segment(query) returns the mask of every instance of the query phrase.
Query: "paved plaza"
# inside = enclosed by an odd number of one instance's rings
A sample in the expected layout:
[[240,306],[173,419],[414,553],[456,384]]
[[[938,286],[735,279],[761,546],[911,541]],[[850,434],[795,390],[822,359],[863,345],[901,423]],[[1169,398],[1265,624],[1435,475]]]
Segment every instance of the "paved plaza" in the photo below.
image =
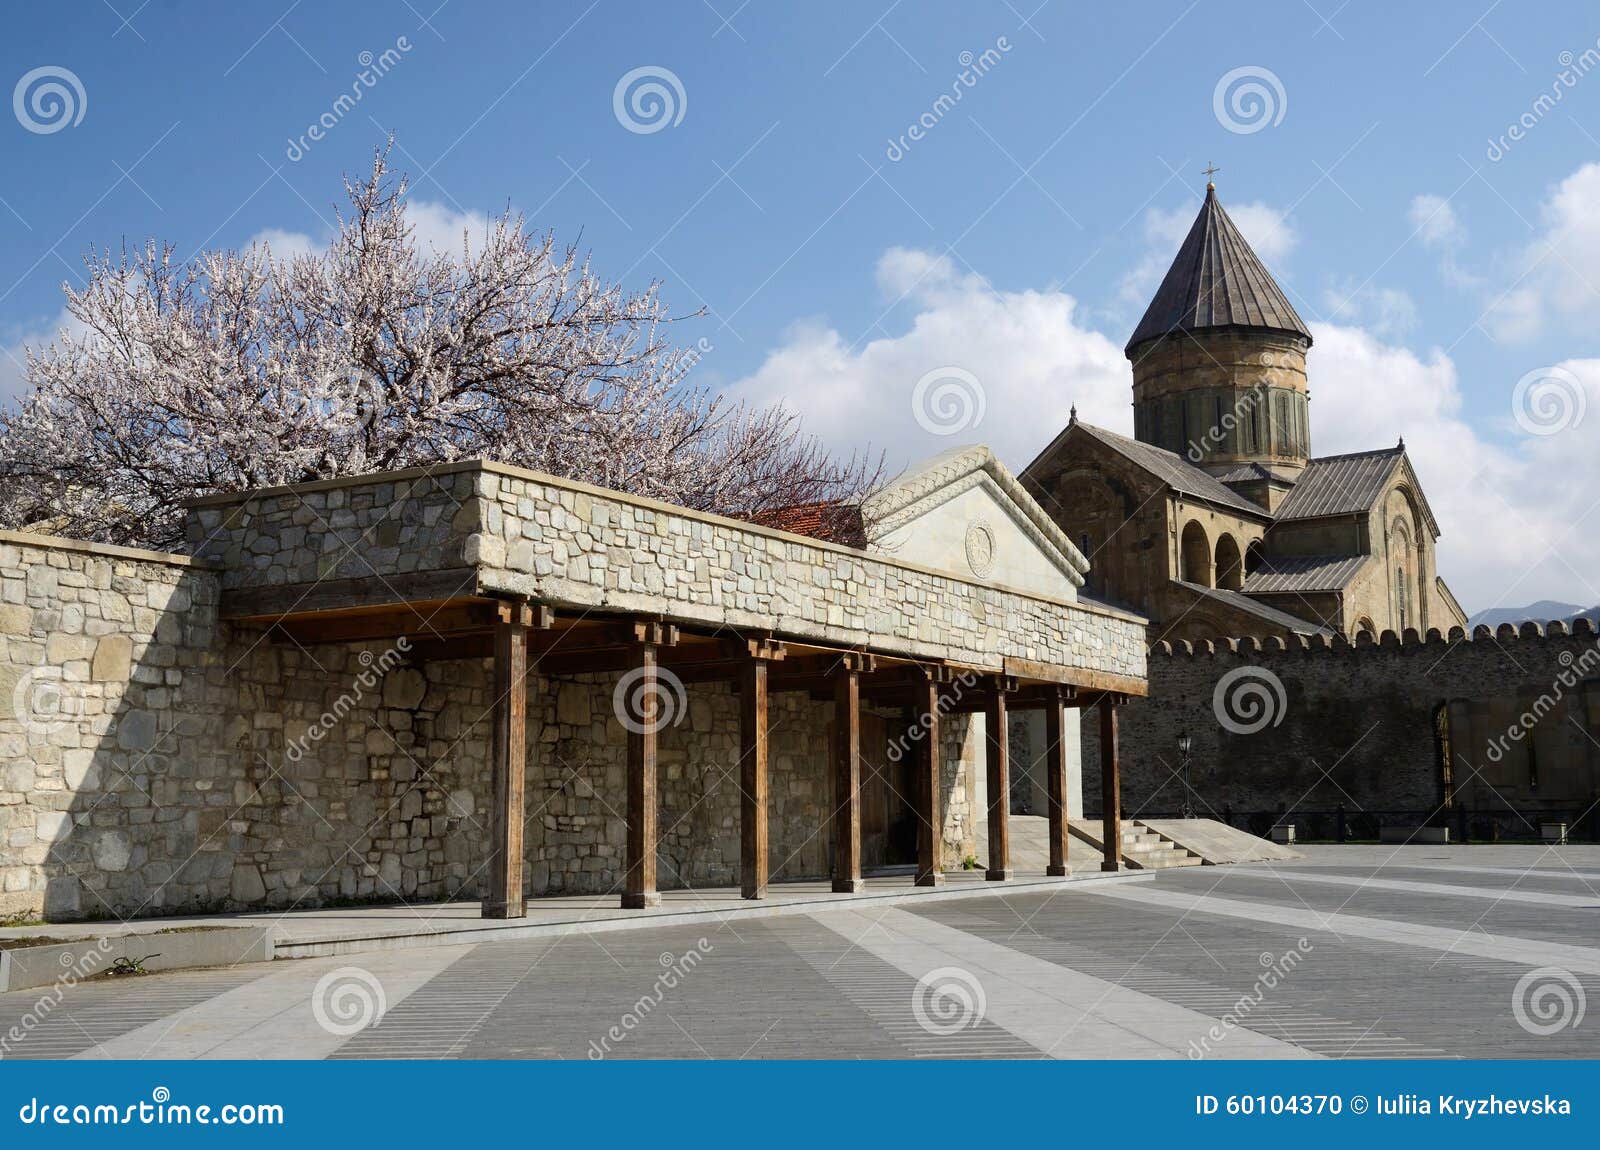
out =
[[1600,1019],[1586,1008],[1600,996],[1600,847],[1307,847],[1304,862],[1176,869],[1149,881],[1036,887],[961,899],[874,905],[577,935],[353,954],[80,984],[39,1017],[39,990],[0,995],[0,1035],[20,1027],[5,1056],[20,1058],[1193,1058],[1593,1057],[1600,1054]]

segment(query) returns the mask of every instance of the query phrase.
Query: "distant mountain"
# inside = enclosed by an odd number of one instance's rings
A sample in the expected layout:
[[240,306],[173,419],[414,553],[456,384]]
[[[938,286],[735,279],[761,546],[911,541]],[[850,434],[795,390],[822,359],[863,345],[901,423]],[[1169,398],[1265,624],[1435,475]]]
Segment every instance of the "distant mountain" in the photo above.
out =
[[1499,607],[1480,612],[1469,618],[1469,628],[1484,624],[1495,628],[1505,623],[1518,624],[1529,620],[1541,623],[1557,620],[1571,621],[1582,615],[1600,623],[1600,605],[1587,610],[1575,604],[1544,600],[1522,607]]

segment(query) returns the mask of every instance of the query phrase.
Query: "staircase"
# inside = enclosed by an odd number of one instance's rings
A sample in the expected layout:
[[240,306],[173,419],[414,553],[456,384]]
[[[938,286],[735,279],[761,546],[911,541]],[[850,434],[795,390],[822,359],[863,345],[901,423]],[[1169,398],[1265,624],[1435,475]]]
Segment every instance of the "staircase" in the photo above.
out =
[[1202,865],[1203,859],[1138,822],[1124,822],[1121,828],[1122,853],[1125,863],[1132,868],[1152,870]]
[[[1164,869],[1173,867],[1201,865],[1204,859],[1136,821],[1124,820],[1122,824],[1122,852],[1125,864],[1132,869]],[[1042,873],[1048,861],[1048,821],[1044,816],[1012,815],[1010,819],[1010,852],[1012,865],[1018,873]],[[1071,819],[1068,826],[1076,841],[1069,849],[1068,862],[1077,870],[1097,870],[1101,851],[1101,828],[1099,820]],[[978,826],[977,859],[987,863],[987,828],[983,821]]]

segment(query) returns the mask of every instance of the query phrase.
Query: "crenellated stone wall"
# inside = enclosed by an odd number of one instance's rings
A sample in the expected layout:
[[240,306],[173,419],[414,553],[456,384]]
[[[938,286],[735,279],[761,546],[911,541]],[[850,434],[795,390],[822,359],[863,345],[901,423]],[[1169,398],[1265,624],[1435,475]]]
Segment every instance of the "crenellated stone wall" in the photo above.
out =
[[[1150,697],[1131,701],[1122,711],[1120,731],[1123,813],[1175,813],[1182,804],[1177,738],[1190,734],[1195,805],[1203,813],[1337,810],[1434,813],[1443,800],[1447,748],[1455,805],[1470,812],[1469,823],[1500,824],[1498,833],[1537,838],[1536,812],[1591,812],[1600,793],[1600,642],[1587,619],[1569,626],[1559,623],[1427,634],[1385,632],[1379,641],[1320,637],[1287,645],[1279,640],[1158,644],[1150,657]],[[1091,815],[1099,809],[1099,726],[1086,714],[1082,732],[1084,791]],[[1600,829],[1591,813],[1583,834]]]

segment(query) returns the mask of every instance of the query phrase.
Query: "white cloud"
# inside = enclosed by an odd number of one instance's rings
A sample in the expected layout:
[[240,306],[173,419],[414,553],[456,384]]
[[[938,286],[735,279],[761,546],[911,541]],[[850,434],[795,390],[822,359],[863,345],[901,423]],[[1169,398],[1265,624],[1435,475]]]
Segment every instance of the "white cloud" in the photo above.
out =
[[1312,383],[1312,446],[1318,455],[1384,447],[1402,435],[1441,530],[1438,568],[1469,612],[1494,605],[1518,606],[1544,597],[1600,604],[1600,539],[1594,530],[1596,493],[1600,493],[1600,456],[1594,452],[1588,420],[1600,413],[1600,360],[1568,361],[1560,366],[1584,387],[1585,423],[1546,437],[1521,433],[1512,420],[1509,394],[1504,423],[1515,434],[1507,440],[1487,438],[1463,419],[1456,364],[1437,348],[1423,358],[1409,349],[1386,344],[1360,328],[1313,324],[1315,342],[1308,365]]
[[275,260],[287,260],[303,255],[314,254],[323,250],[325,244],[304,233],[269,228],[252,235],[244,246],[248,249],[259,245],[268,248]]
[[1348,281],[1342,285],[1325,290],[1322,297],[1327,318],[1345,321],[1360,326],[1385,339],[1391,339],[1406,335],[1418,325],[1418,310],[1414,300],[1405,290],[1357,284]]
[[1436,248],[1456,246],[1465,240],[1465,230],[1450,201],[1434,194],[1419,194],[1412,199],[1408,212],[1408,219],[1424,246]]
[[[458,211],[444,204],[423,200],[412,200],[407,203],[407,216],[419,244],[438,252],[454,255],[461,253],[464,237],[469,240],[475,251],[481,247],[492,225],[487,213],[472,211]],[[265,245],[276,258],[284,259],[306,254],[318,254],[326,249],[329,238],[326,234],[318,238],[306,233],[276,228],[266,228],[254,234],[245,244],[246,248],[259,244]]]
[[1227,209],[1230,215],[1247,241],[1262,261],[1274,269],[1289,257],[1298,243],[1298,235],[1282,211],[1260,202],[1250,202]]
[[[1131,371],[1118,342],[1087,325],[1073,296],[1051,291],[997,291],[929,253],[896,249],[884,254],[876,269],[879,286],[892,298],[906,291],[916,314],[906,331],[853,346],[838,330],[819,320],[796,325],[735,392],[754,401],[782,401],[804,416],[808,427],[836,448],[850,451],[870,440],[898,465],[966,442],[985,441],[1013,468],[1020,468],[1063,427],[1073,402],[1084,420],[1129,434]],[[1600,492],[1600,454],[1592,450],[1593,421],[1600,420],[1600,360],[1563,364],[1585,387],[1586,423],[1557,435],[1537,436],[1520,431],[1511,418],[1509,393],[1502,422],[1484,434],[1464,419],[1457,366],[1442,350],[1420,355],[1361,326],[1316,324],[1311,360],[1313,446],[1319,455],[1390,446],[1403,435],[1442,532],[1439,569],[1469,612],[1499,603],[1516,606],[1542,598],[1600,604],[1600,510],[1590,506]],[[923,376],[952,366],[971,373],[983,388],[983,421],[947,439],[931,434],[916,419],[912,393]],[[1409,298],[1378,295],[1373,304],[1403,313]]]
[[1560,182],[1550,193],[1540,211],[1542,228],[1534,240],[1507,259],[1501,275],[1507,286],[1490,301],[1486,319],[1495,336],[1514,340],[1529,339],[1553,324],[1587,332],[1600,302],[1600,195],[1600,163],[1587,163]]
[[[905,333],[851,345],[848,337],[820,320],[796,324],[754,373],[734,386],[735,393],[756,402],[784,402],[804,417],[807,428],[835,447],[849,452],[867,442],[888,452],[892,467],[968,442],[986,442],[1011,466],[1021,468],[1063,427],[1074,402],[1085,420],[1115,426],[1128,422],[1127,362],[1118,343],[1080,323],[1077,300],[1059,291],[995,291],[975,275],[957,273],[945,259],[923,252],[892,249],[877,262],[877,282],[890,299],[904,297],[918,313]],[[949,369],[971,373],[981,390],[982,418],[947,436],[935,435],[918,422],[914,393],[920,378]],[[928,409],[937,396],[924,394],[923,421],[935,422]],[[930,392],[939,391],[936,374]]]
[[443,204],[418,200],[409,202],[407,215],[419,243],[443,254],[458,255],[462,252],[464,236],[475,251],[480,249],[491,226],[490,220],[485,213],[474,211],[459,212]]
[[55,341],[62,329],[81,333],[84,327],[64,309],[52,319],[40,321],[13,329],[6,340],[0,344],[0,408],[21,396],[27,389],[26,373],[27,351],[30,347],[37,350]]

